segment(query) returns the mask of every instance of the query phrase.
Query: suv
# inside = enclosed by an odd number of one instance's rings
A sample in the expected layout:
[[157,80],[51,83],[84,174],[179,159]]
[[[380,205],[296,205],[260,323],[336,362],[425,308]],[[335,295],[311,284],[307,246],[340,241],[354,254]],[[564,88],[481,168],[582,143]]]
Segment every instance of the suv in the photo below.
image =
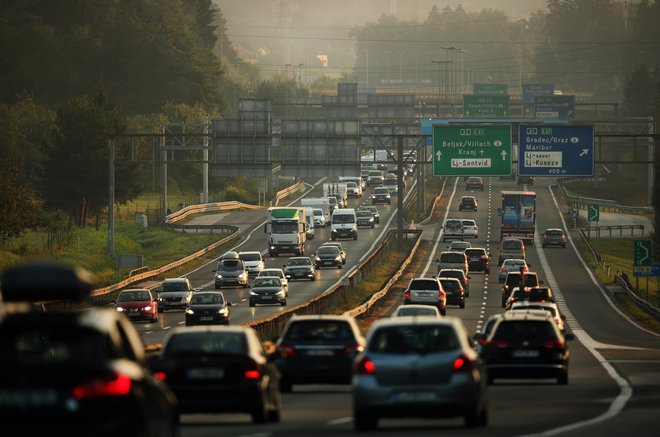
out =
[[470,293],[469,278],[463,270],[459,269],[443,269],[438,271],[438,277],[450,277],[457,278],[461,283],[465,291],[465,296],[469,297]]
[[84,311],[52,310],[44,313],[38,305],[34,311],[28,302],[66,300],[89,306],[89,294],[94,288],[91,275],[85,271],[54,263],[39,262],[12,267],[1,274],[2,298],[8,304],[0,322],[0,367],[3,377],[0,381],[0,413],[3,436],[117,436],[178,436],[178,415],[177,400],[170,390],[148,370],[143,344],[137,331],[125,316],[113,308],[92,307]]
[[331,315],[313,315],[303,316],[293,315],[284,327],[283,332],[276,344],[275,361],[282,375],[280,390],[285,393],[291,392],[293,384],[347,384],[351,382],[353,361],[357,354],[363,350],[365,341],[354,318],[349,316]]
[[438,264],[438,271],[445,269],[462,269],[467,275],[469,272],[468,261],[465,253],[456,251],[444,251],[436,261]]
[[473,196],[462,196],[459,202],[459,206],[458,207],[459,211],[469,210],[477,212],[478,208],[478,203],[475,197]]
[[288,280],[299,279],[305,279],[315,281],[316,277],[315,268],[309,257],[293,257],[288,259],[287,263],[284,266],[284,273]]
[[413,278],[404,292],[404,304],[424,304],[436,306],[442,315],[446,315],[446,294],[440,281],[436,278]]
[[489,274],[490,270],[490,255],[485,248],[476,248],[473,247],[466,249],[464,253],[467,257],[469,270],[472,271],[482,271],[486,274]]
[[248,276],[257,276],[259,273],[265,266],[261,253],[258,251],[247,251],[243,252],[238,253],[240,259],[244,264],[248,272]]
[[213,270],[215,278],[214,281],[215,289],[219,289],[224,285],[239,285],[246,289],[248,285],[249,274],[245,263],[240,259],[227,258],[229,259],[221,259],[218,263],[216,270]]
[[465,291],[459,279],[451,277],[444,277],[440,276],[437,278],[441,281],[442,287],[446,294],[446,305],[456,305],[461,308],[465,308]]
[[502,289],[501,303],[503,308],[505,307],[508,299],[515,287],[520,287],[523,275],[524,277],[524,287],[537,287],[543,284],[543,281],[539,281],[537,273],[533,272],[529,272],[522,274],[519,272],[509,272],[506,277]]
[[484,182],[482,178],[480,177],[470,177],[466,180],[465,189],[468,190],[475,190],[475,189],[483,191],[484,189]]
[[566,237],[562,229],[556,228],[552,228],[550,229],[546,229],[542,236],[543,241],[541,246],[544,248],[551,245],[558,245],[565,249],[566,245]]
[[185,309],[189,304],[192,297],[192,293],[197,290],[193,288],[188,278],[172,278],[168,279],[165,279],[160,288],[160,291],[158,295],[158,312],[162,312],[167,309],[176,308]]
[[463,239],[464,235],[464,231],[463,226],[461,219],[447,219],[443,226],[442,234],[443,241],[453,238]]
[[498,263],[500,266],[505,259],[513,258],[518,259],[525,259],[525,247],[524,243],[522,239],[514,238],[505,238],[500,241],[498,258],[499,257]]
[[372,206],[378,203],[382,203],[391,204],[391,196],[388,188],[383,186],[375,187],[372,197]]

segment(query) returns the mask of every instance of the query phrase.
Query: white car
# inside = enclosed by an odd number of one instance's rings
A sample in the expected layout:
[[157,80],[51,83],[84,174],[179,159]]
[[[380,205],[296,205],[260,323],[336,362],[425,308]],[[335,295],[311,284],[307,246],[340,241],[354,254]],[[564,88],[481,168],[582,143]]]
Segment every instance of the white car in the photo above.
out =
[[323,209],[319,208],[313,208],[313,212],[314,224],[315,227],[326,227],[327,224]]
[[500,269],[499,276],[499,283],[503,283],[506,277],[509,272],[519,272],[522,270],[526,274],[529,270],[529,266],[524,259],[505,259]]
[[258,251],[246,251],[244,252],[239,252],[239,258],[242,260],[248,271],[249,276],[254,276],[258,275],[260,271],[264,269],[265,265],[261,253]]
[[552,302],[531,302],[524,301],[520,302],[516,302],[512,304],[510,311],[531,311],[535,310],[540,311],[545,311],[550,313],[555,321],[559,329],[564,332],[565,328],[564,323],[564,319],[560,313],[558,308],[556,304]]
[[285,275],[283,269],[277,268],[266,268],[261,271],[257,277],[275,277],[280,278],[280,282],[288,294],[288,280]]
[[441,318],[441,315],[437,308],[438,307],[427,305],[419,305],[411,304],[409,305],[402,305],[398,306],[396,310],[392,313],[391,317],[393,318],[405,316],[428,317]]
[[468,219],[461,219],[461,220],[463,227],[463,236],[466,237],[471,237],[478,238],[478,230],[479,232],[478,226],[475,221],[476,220]]

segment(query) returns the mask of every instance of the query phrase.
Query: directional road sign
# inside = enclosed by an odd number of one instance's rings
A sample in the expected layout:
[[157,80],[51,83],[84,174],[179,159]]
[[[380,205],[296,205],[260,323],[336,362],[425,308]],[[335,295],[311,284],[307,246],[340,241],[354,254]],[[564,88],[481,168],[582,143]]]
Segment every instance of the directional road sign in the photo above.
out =
[[519,124],[518,174],[522,176],[592,176],[594,172],[594,129],[593,125],[585,126],[549,125],[531,125]]
[[634,240],[634,267],[647,267],[652,266],[652,240]]
[[464,95],[463,110],[465,117],[507,117],[509,114],[509,95],[503,95],[481,96],[477,95]]
[[543,95],[549,96],[554,95],[554,84],[523,84],[522,89],[522,99],[524,115],[528,116],[533,115],[534,109],[534,96]]
[[504,95],[502,96],[508,95],[508,84],[492,84],[474,83],[473,86],[473,94],[476,95]]
[[599,204],[588,204],[588,221],[592,222],[593,221],[598,222],[599,220]]
[[633,274],[636,277],[660,277],[660,264],[653,264],[650,266],[634,267]]
[[573,118],[575,115],[575,95],[536,95],[534,98],[534,111],[536,119],[543,118]]
[[511,174],[511,129],[509,125],[433,125],[433,176],[440,176],[506,176]]

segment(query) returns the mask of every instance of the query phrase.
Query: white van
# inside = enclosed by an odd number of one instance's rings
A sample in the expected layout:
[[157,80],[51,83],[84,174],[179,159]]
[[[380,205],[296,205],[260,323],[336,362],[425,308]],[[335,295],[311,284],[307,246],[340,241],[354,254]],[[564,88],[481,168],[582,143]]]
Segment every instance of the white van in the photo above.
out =
[[311,240],[312,239],[314,238],[315,233],[314,212],[314,208],[310,207],[306,207],[305,209],[306,213],[307,232],[307,239]]
[[331,220],[331,240],[335,240],[339,238],[351,238],[355,240],[358,240],[357,227],[357,223],[355,209],[351,208],[344,208],[340,209],[334,209]]

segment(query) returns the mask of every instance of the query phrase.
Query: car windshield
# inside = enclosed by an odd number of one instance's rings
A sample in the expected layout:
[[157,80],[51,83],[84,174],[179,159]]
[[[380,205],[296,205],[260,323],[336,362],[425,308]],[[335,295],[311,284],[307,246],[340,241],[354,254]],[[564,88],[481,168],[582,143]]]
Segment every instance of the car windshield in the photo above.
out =
[[294,222],[271,222],[272,229],[272,233],[279,234],[296,234],[298,231],[298,223]]
[[430,280],[414,280],[410,283],[410,287],[408,287],[412,290],[438,290],[439,288],[438,284],[436,281],[432,280],[428,279]]
[[468,226],[472,227],[476,226],[476,223],[472,220],[463,220],[462,222],[463,226]]
[[241,260],[246,261],[261,261],[261,254],[257,252],[253,252],[255,253],[243,253],[239,254]]
[[360,218],[371,218],[372,216],[371,212],[367,211],[358,211],[357,213],[357,217]]
[[239,271],[244,269],[244,267],[241,261],[235,260],[222,260],[218,265],[218,270],[221,271]]
[[255,287],[279,287],[281,286],[281,282],[279,278],[275,277],[258,277],[253,280],[252,285],[253,289]]
[[189,290],[188,286],[186,282],[165,282],[162,286],[162,292],[183,291],[187,291]]
[[462,225],[461,221],[457,220],[450,220],[446,222],[445,226],[448,228],[460,228]]
[[458,289],[462,287],[459,281],[457,280],[444,279],[440,279],[442,285],[444,290],[451,290]]
[[374,190],[375,195],[376,194],[389,194],[389,189],[383,187],[379,187]]
[[317,254],[322,255],[339,255],[339,250],[337,247],[331,246],[323,246],[318,249]]
[[354,340],[354,336],[348,323],[342,321],[320,320],[310,320],[308,321],[300,321],[292,323],[286,333],[284,339],[286,341],[308,341],[321,343],[331,341],[340,341],[344,342],[348,340]]
[[289,259],[287,263],[288,266],[306,266],[311,265],[311,260],[307,258],[292,258],[294,259]]
[[384,182],[385,185],[397,185],[398,183],[397,179],[395,178],[386,178]]
[[144,292],[140,291],[141,292],[122,292],[118,298],[118,302],[130,302],[143,301],[147,301],[151,300],[148,292]]
[[193,304],[208,305],[219,304],[223,304],[224,302],[222,295],[218,293],[194,293],[191,302]]
[[247,342],[244,334],[233,332],[206,332],[180,333],[172,335],[166,345],[163,352],[164,356],[179,355],[184,355],[231,354],[243,354],[247,353]]
[[333,223],[354,223],[355,221],[355,216],[352,214],[334,214],[332,218]]
[[464,263],[465,261],[465,257],[466,256],[461,253],[444,253],[446,254],[441,254],[440,261],[442,263]]
[[369,352],[388,354],[406,354],[433,353],[453,351],[461,347],[453,327],[442,325],[405,325],[403,326],[389,326],[378,329],[373,335],[369,342],[368,348]]
[[258,278],[265,277],[275,277],[282,278],[283,274],[281,272],[274,270],[263,270],[259,273]]
[[314,217],[315,216],[322,216],[324,215],[323,211],[319,209],[317,209],[313,210]]

